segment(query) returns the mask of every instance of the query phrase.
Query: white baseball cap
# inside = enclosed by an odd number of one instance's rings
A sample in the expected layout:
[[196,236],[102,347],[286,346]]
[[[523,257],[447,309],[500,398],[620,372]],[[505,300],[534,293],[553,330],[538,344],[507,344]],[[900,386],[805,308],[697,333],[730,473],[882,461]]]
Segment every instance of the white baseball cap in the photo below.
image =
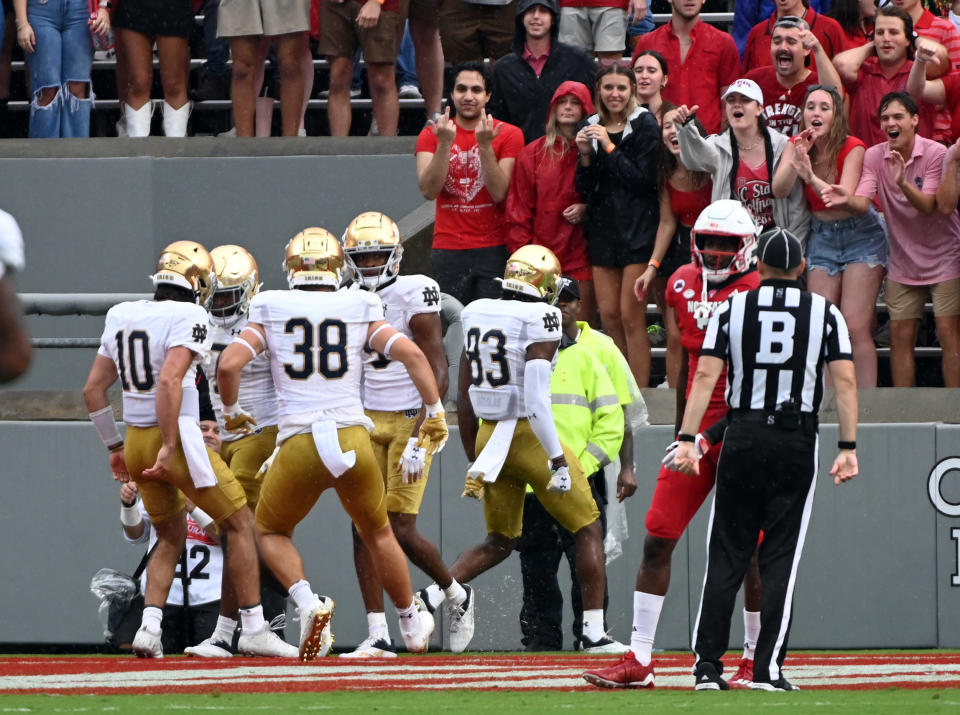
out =
[[748,79],[739,79],[728,86],[720,99],[726,99],[730,94],[738,93],[762,105],[764,104],[764,100],[762,90],[756,82]]

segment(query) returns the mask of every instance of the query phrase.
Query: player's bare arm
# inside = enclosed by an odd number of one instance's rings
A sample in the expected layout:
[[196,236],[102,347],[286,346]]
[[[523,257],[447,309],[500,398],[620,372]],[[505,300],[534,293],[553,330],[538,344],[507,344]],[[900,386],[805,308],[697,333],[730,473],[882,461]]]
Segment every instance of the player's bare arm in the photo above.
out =
[[26,372],[30,364],[32,347],[21,313],[20,305],[10,277],[0,275],[0,382],[7,382]]
[[107,393],[108,389],[117,380],[118,375],[115,363],[109,358],[98,354],[95,359],[83,391],[84,400],[91,418],[110,452],[109,461],[114,479],[125,483],[129,478],[123,452],[123,442],[119,436]]
[[476,437],[478,429],[478,420],[473,409],[469,396],[469,389],[471,382],[471,376],[470,365],[464,351],[461,355],[459,368],[457,410],[459,433],[464,450],[469,461],[473,462],[476,458]]
[[[679,434],[695,435],[708,407],[715,386],[725,367],[725,361],[714,356],[701,355],[698,362],[693,384],[687,402]],[[699,474],[699,460],[694,442],[681,441],[678,447],[676,461],[679,471],[689,474]]]
[[[419,347],[426,357],[434,374],[441,400],[447,393],[449,385],[449,370],[443,345],[442,322],[438,313],[421,313],[410,318],[409,325],[415,344]],[[412,435],[416,435],[425,417],[425,411],[421,410],[419,417],[413,427]]]
[[240,376],[243,368],[265,349],[264,337],[264,329],[261,325],[249,322],[239,336],[222,352],[217,369],[217,384],[226,415],[227,407],[236,406],[239,398]]

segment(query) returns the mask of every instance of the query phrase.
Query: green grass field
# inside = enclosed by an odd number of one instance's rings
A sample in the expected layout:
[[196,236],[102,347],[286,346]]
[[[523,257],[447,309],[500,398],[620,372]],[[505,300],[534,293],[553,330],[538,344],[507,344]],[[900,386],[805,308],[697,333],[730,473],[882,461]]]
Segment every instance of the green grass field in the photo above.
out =
[[84,696],[18,695],[0,696],[0,713],[175,713],[179,712],[288,713],[325,711],[339,713],[485,713],[609,713],[633,711],[641,707],[656,713],[860,713],[902,715],[917,713],[960,712],[960,690],[911,690],[891,689],[884,691],[805,691],[783,694],[736,691],[720,693],[702,693],[674,691],[518,692],[507,690],[496,692],[454,691],[430,692],[350,692],[271,694],[148,695]]

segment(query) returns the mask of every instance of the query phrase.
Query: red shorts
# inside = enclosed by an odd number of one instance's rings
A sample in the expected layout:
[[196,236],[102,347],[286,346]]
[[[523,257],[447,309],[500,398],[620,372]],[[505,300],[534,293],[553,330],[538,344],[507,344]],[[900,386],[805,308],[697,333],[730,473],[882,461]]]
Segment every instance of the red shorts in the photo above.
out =
[[647,532],[652,536],[664,539],[678,540],[714,486],[717,462],[723,444],[716,444],[699,463],[699,475],[692,476],[676,471],[672,471],[662,466],[659,472],[655,490],[645,523]]

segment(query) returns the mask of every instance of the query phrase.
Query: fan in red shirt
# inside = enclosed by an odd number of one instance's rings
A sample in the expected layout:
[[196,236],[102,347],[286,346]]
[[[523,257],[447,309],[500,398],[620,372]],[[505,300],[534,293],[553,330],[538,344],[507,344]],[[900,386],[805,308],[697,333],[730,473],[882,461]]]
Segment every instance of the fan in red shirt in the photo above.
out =
[[[769,51],[773,64],[753,69],[745,77],[754,81],[761,87],[764,99],[764,115],[769,126],[788,136],[796,134],[800,125],[803,99],[809,86],[819,83],[839,87],[840,79],[829,56],[818,39],[799,18],[788,17],[778,20],[774,25]],[[809,68],[811,53],[814,57],[816,70]]]
[[769,19],[754,26],[748,36],[744,54],[743,69],[745,73],[755,68],[771,64],[771,59],[768,48],[776,20],[788,17],[798,17],[804,20],[813,34],[817,37],[828,56],[832,57],[847,47],[846,37],[840,25],[834,19],[818,13],[809,7],[809,3],[804,0],[776,0],[776,11]]
[[578,153],[574,139],[577,125],[595,112],[589,89],[581,82],[567,81],[560,84],[550,102],[546,125],[546,135],[528,144],[518,155],[505,211],[508,250],[511,254],[524,245],[533,244],[545,246],[554,252],[566,274],[576,278],[579,286],[581,307],[577,320],[594,321],[597,309],[591,269],[582,224],[587,207],[574,184]]
[[641,36],[636,45],[632,59],[631,67],[641,52],[652,49],[658,51],[666,60],[670,69],[670,80],[662,92],[662,98],[676,105],[699,106],[698,116],[708,133],[719,132],[722,115],[722,102],[718,99],[728,85],[740,77],[739,66],[740,58],[735,42],[730,35],[702,21],[699,13],[705,0],[673,0],[671,21],[647,34]]
[[[669,583],[672,553],[680,537],[714,485],[717,460],[721,451],[698,434],[698,450],[709,450],[701,460],[699,475],[689,476],[674,470],[669,450],[658,475],[654,496],[646,516],[647,533],[634,593],[634,612],[630,652],[614,665],[585,672],[582,677],[598,687],[621,688],[654,687],[652,651],[656,629]],[[759,278],[755,269],[756,225],[744,207],[736,200],[722,199],[705,208],[693,226],[692,261],[679,269],[668,280],[667,301],[676,316],[684,350],[688,353],[678,388],[677,431],[693,381],[686,379],[695,372],[711,312],[730,295],[759,287]],[[753,650],[759,630],[761,595],[759,575],[754,558],[745,580],[745,607],[746,645],[739,669],[729,682],[733,687],[748,687],[752,681]],[[724,395],[726,384],[724,374],[718,381],[700,428],[701,433],[719,421],[718,428],[729,410]]]
[[481,62],[466,62],[454,68],[454,85],[450,96],[457,115],[451,119],[449,106],[436,122],[431,121],[418,137],[416,151],[418,184],[427,200],[436,200],[436,209],[432,261],[434,275],[442,291],[452,295],[464,305],[479,297],[499,298],[500,289],[494,278],[501,278],[508,255],[503,216],[503,203],[507,196],[516,159],[523,147],[523,135],[521,129],[486,115],[485,108],[490,99],[491,71]]

